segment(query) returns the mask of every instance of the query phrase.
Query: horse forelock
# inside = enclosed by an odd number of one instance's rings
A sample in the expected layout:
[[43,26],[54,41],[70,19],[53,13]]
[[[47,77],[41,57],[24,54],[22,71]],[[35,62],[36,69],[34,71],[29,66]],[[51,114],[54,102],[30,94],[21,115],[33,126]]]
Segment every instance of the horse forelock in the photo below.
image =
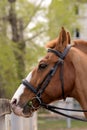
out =
[[47,48],[53,48],[51,49],[55,48],[55,47],[57,43],[58,38],[55,39],[49,42],[44,46]]

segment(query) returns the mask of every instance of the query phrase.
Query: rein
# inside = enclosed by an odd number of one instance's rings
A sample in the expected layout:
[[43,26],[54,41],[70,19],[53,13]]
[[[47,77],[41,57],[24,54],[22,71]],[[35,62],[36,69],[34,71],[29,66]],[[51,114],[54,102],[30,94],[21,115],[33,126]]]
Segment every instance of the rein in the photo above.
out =
[[[51,79],[54,75],[56,71],[58,68],[59,66],[60,68],[60,80],[61,82],[62,96],[65,101],[64,86],[63,72],[64,60],[67,54],[72,46],[72,44],[70,44],[64,49],[64,53],[63,51],[62,53],[56,50],[52,49],[48,49],[48,53],[51,52],[55,54],[55,55],[59,57],[58,61],[57,61],[53,67],[52,69],[51,67],[51,69],[45,78],[36,89],[29,83],[26,79],[22,81],[22,85],[23,84],[36,95],[33,99],[28,102],[27,105],[28,105],[34,110],[36,110],[40,107],[42,107],[48,110],[61,115],[66,117],[82,121],[86,121],[87,123],[87,119],[74,117],[75,116],[68,115],[62,112],[58,111],[59,110],[71,111],[78,112],[87,112],[87,110],[78,110],[70,109],[62,108],[46,104],[43,102],[41,96],[44,91],[48,85]],[[35,104],[36,103],[39,105],[35,106]]]
[[79,118],[74,116],[69,115],[59,111],[58,110],[70,111],[75,112],[87,112],[87,110],[81,110],[69,109],[58,107],[50,105],[44,104],[46,103],[41,103],[40,105],[44,108],[50,111],[61,115],[69,118],[81,121],[87,122],[87,119],[83,118]]

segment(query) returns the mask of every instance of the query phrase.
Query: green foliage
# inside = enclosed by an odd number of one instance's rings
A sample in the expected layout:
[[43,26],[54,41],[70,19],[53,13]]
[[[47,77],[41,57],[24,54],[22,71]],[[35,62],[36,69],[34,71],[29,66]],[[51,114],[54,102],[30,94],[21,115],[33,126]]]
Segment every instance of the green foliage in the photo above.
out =
[[8,97],[12,96],[14,89],[16,89],[17,84],[18,80],[17,72],[16,67],[16,62],[13,51],[12,52],[12,48],[9,43],[10,43],[12,42],[7,39],[9,38],[5,38],[2,36],[0,36],[0,97],[4,97],[4,94],[7,98]]
[[[17,0],[13,3],[8,2],[8,0],[4,0],[4,1],[1,0],[0,3],[0,97],[11,97],[18,86],[18,85],[20,78],[20,74],[22,78],[23,77],[25,76],[25,73],[29,73],[30,69],[31,71],[31,66],[33,66],[41,55],[40,53],[44,54],[44,50],[40,47],[36,45],[33,43],[27,47],[26,46],[26,50],[24,49],[26,40],[28,44],[28,42],[27,38],[32,40],[33,42],[33,36],[34,38],[38,35],[40,35],[39,29],[40,31],[43,26],[43,22],[40,22],[34,23],[34,27],[33,27],[27,31],[25,30],[31,22],[31,21],[36,22],[34,19],[36,16],[38,11],[42,9],[40,5],[41,4],[35,5],[33,4],[28,1],[22,0]],[[19,36],[14,43],[12,37],[14,36],[15,38],[15,34],[17,36]],[[32,37],[28,38],[28,37],[26,34],[30,33],[28,32],[32,33]],[[13,24],[14,19],[17,24],[14,24],[14,27]],[[23,24],[19,22],[23,20]],[[24,32],[25,34],[23,38],[23,36]],[[24,71],[25,69],[26,71],[26,72]],[[21,64],[24,63],[23,65]],[[27,68],[22,68],[25,67]],[[22,26],[20,26],[21,24]],[[23,26],[23,28],[21,27]],[[13,29],[15,30],[12,30]],[[24,75],[21,75],[22,74]]]
[[77,2],[82,3],[87,3],[87,0],[76,0]]
[[[26,0],[17,0],[17,2],[15,4],[15,10],[18,18],[22,18],[24,23],[24,29],[32,22],[33,22],[35,23],[34,26],[34,31],[35,29],[36,28],[38,27],[39,29],[41,26],[40,27],[38,26],[37,25],[35,22],[39,20],[36,20],[37,18],[37,13],[42,10],[44,10],[43,6],[42,8],[40,4],[40,2],[38,5],[32,4],[34,3],[29,2],[29,0],[24,1]],[[39,24],[40,25],[42,22],[39,23]],[[36,17],[36,19],[34,18]]]
[[[29,23],[30,19],[33,17],[35,6],[33,4],[26,0],[27,1],[23,0],[17,0],[16,4],[15,8],[16,6],[16,13],[18,17],[23,19],[25,25]],[[36,12],[35,11],[35,13],[36,13]]]
[[58,35],[58,29],[59,31],[62,26],[66,27],[69,31],[73,30],[73,27],[74,29],[77,23],[76,22],[76,16],[74,10],[74,0],[71,1],[69,0],[64,1],[66,0],[53,0],[50,6],[49,7],[48,14],[47,16],[49,20],[49,24],[48,22],[49,28],[48,33],[51,38],[53,38]]
[[2,16],[7,13],[6,10],[6,8],[4,7],[8,6],[8,1],[6,0],[2,0],[4,1],[0,0],[0,16]]
[[39,46],[35,44],[32,45],[31,43],[26,49],[26,53],[25,57],[26,59],[26,73],[28,74],[31,70],[32,69],[37,65],[39,59],[40,60],[46,52],[46,50],[42,47]]
[[44,116],[40,117],[39,116],[38,123],[38,130],[59,130],[57,129],[62,130],[86,130],[87,128],[87,123],[85,122],[78,121],[74,120],[71,120],[71,128],[67,128],[67,119],[63,119],[59,118],[52,116],[54,117],[50,117],[48,114],[48,116],[44,117],[46,116],[42,117]]

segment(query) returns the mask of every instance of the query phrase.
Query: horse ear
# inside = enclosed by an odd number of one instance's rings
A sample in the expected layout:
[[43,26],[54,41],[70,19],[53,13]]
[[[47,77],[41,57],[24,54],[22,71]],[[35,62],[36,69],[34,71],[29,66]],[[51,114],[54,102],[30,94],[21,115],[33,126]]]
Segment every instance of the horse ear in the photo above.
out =
[[69,32],[67,32],[68,42],[69,45],[71,42],[71,37]]
[[44,46],[47,48],[52,48],[52,49],[56,47],[57,50],[62,51],[63,51],[63,49],[68,45],[66,44],[70,44],[71,43],[71,39],[70,34],[69,32],[65,32],[67,31],[63,28],[65,27],[62,27],[59,37],[60,38],[57,38],[49,42]]
[[63,51],[66,46],[67,46],[68,42],[68,38],[66,30],[65,30],[63,26],[59,35],[59,37],[56,48],[60,51]]

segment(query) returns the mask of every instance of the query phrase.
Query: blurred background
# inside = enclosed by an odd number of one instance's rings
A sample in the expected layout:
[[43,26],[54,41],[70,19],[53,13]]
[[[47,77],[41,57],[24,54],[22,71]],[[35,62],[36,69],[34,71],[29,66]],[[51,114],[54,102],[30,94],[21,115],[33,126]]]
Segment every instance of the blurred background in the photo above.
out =
[[[62,26],[64,26],[71,34],[72,39],[78,38],[79,39],[87,39],[87,0],[35,0],[0,0],[0,98],[11,98],[13,94],[19,85],[19,84],[24,77],[29,73],[33,67],[37,65],[38,60],[46,53],[44,46],[48,41],[56,38]],[[75,102],[72,98],[73,104],[73,108],[79,108],[79,104]],[[42,110],[39,112],[41,113],[44,111]]]

